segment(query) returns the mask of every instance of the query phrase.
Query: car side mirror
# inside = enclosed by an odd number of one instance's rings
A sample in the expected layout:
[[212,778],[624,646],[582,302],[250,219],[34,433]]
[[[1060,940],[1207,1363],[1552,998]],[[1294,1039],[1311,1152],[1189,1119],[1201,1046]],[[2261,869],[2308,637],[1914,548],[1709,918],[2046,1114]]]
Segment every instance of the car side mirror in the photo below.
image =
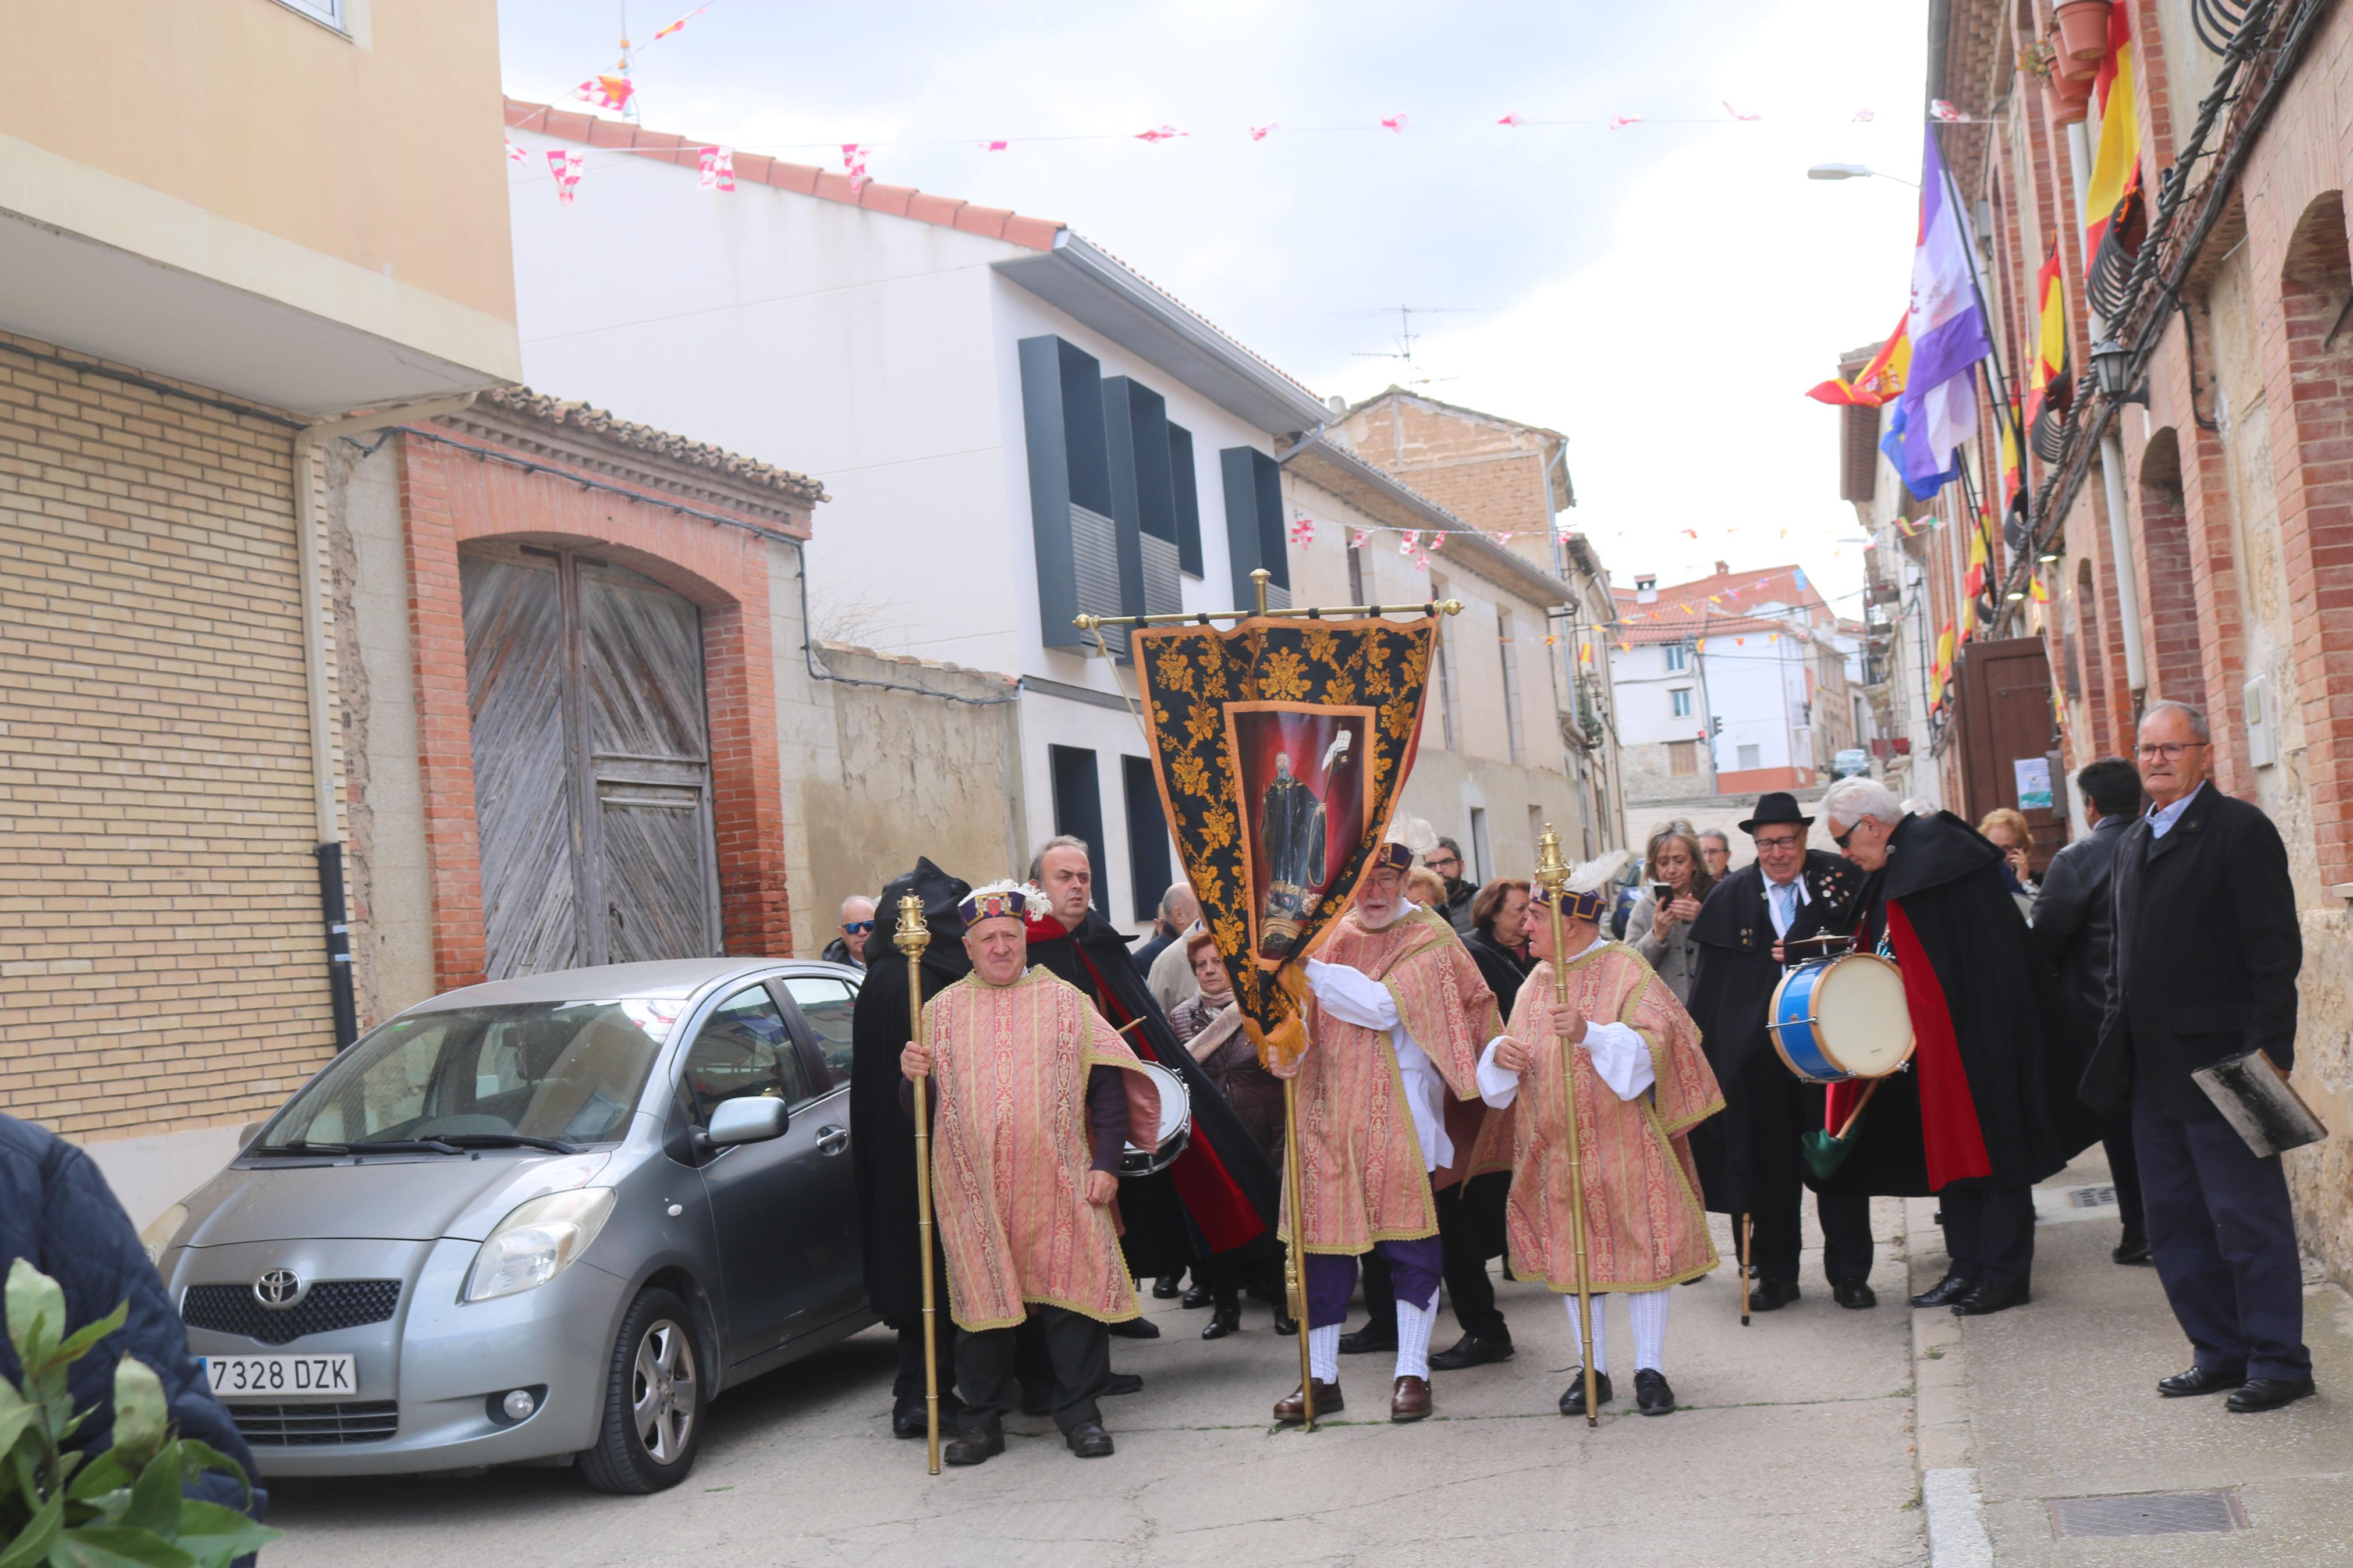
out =
[[773,1140],[784,1134],[789,1123],[788,1109],[784,1100],[765,1096],[746,1096],[725,1100],[715,1109],[702,1140],[708,1146],[720,1147]]
[[240,1131],[238,1140],[240,1149],[250,1147],[259,1137],[268,1123],[268,1117],[246,1123]]

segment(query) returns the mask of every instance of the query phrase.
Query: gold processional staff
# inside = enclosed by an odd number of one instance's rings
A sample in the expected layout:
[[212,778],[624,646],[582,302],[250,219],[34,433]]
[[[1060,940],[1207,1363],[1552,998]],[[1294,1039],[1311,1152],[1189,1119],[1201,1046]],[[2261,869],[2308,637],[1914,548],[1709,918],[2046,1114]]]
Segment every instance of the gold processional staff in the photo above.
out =
[[[1588,1427],[1598,1426],[1597,1376],[1594,1365],[1592,1306],[1582,1184],[1583,1173],[1576,1099],[1575,1047],[1565,1043],[1564,1088],[1571,1193],[1572,1237],[1576,1261],[1576,1283],[1586,1417]],[[1552,962],[1556,1005],[1565,1011],[1568,1005],[1564,925],[1559,901],[1572,870],[1562,857],[1559,838],[1548,822],[1539,838],[1535,879],[1546,893],[1554,954]]]
[[[922,1330],[923,1337],[928,1473],[937,1476],[941,1468],[941,1438],[939,1416],[935,1290],[927,1078],[916,1078],[912,1082],[917,1183],[919,1246],[922,1295]],[[895,944],[905,956],[910,996],[911,1039],[923,1045],[923,1001],[921,965],[930,941],[923,898],[912,891],[900,899]]]

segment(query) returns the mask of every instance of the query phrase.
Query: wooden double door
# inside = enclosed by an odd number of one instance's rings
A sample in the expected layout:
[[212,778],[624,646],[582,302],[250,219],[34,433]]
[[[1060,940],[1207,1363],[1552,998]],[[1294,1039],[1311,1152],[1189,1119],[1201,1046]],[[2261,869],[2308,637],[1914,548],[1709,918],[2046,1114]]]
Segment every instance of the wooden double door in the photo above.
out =
[[593,964],[718,955],[722,950],[701,616],[691,600],[593,552],[493,544],[460,552],[460,573],[489,979]]

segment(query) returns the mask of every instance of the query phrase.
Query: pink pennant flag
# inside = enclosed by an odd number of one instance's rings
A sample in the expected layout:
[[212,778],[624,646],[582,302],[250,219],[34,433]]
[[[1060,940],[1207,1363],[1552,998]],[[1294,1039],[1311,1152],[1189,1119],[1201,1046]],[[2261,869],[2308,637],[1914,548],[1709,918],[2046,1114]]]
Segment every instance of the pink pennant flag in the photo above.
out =
[[1270,122],[1250,127],[1250,135],[1253,142],[1262,142],[1271,132],[1279,128],[1279,122]]
[[1853,122],[1869,123],[1875,121],[1875,111],[1871,108],[1865,107],[1858,110],[1852,118]]
[[556,185],[556,193],[561,205],[573,205],[575,190],[580,180],[585,154],[577,150],[551,150],[545,154]]
[[703,5],[659,30],[649,42],[659,41],[680,31],[692,19],[709,9],[709,5]]
[[1633,114],[1613,113],[1609,123],[1609,130],[1617,130],[1630,127],[1640,122],[1641,116]]
[[699,184],[702,189],[731,193],[736,189],[732,162],[732,147],[705,147],[699,154],[700,177]]
[[1401,111],[1382,118],[1379,121],[1380,125],[1400,134],[1407,126],[1409,115]]
[[1009,144],[1008,141],[999,140],[996,141],[984,141],[976,144],[982,150],[994,153],[1007,150]]
[[1685,529],[1681,531],[1685,536],[1695,541],[1699,538],[1695,529]]
[[1496,537],[1496,541],[1499,545],[1507,545],[1515,535],[1514,531],[1507,531],[1499,533]]
[[1524,116],[1515,111],[1506,113],[1497,121],[1497,124],[1507,127],[1516,128],[1525,123]]
[[1942,122],[1959,121],[1965,118],[1949,100],[1936,100],[1931,101],[1929,109],[1929,119]]
[[870,183],[866,162],[867,147],[855,143],[840,144],[843,164],[854,195],[860,192],[865,184]]
[[1359,528],[1351,530],[1352,535],[1351,549],[1363,550],[1368,546],[1371,530]]
[[1720,100],[1727,114],[1734,120],[1743,121],[1754,121],[1761,119],[1761,113],[1753,111],[1745,112],[1736,109],[1726,100]]
[[1429,571],[1430,563],[1427,552],[1418,552],[1415,555],[1415,560],[1417,570],[1425,573]]
[[1295,510],[1291,531],[1292,542],[1298,547],[1306,548],[1313,544],[1315,534],[1315,522],[1305,512]]
[[505,138],[505,154],[509,160],[518,163],[527,163],[529,158],[525,150],[514,143],[511,138]]
[[1430,552],[1441,551],[1450,534],[1441,531],[1432,531],[1429,537],[1428,547]]
[[1417,553],[1419,534],[1417,530],[1402,530],[1401,533],[1399,553],[1406,556],[1412,556]]
[[1165,124],[1134,134],[1134,138],[1155,143],[1162,141],[1189,135],[1189,132],[1178,131],[1170,125]]
[[618,111],[623,110],[635,90],[633,82],[627,75],[615,72],[592,77],[572,90],[571,96],[604,109]]

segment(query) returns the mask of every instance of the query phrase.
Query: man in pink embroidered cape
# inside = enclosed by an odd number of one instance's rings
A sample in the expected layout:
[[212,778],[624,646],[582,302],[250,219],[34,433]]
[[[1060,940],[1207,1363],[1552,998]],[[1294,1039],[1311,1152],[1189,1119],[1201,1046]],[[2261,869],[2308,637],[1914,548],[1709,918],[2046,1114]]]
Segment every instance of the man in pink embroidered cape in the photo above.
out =
[[957,1436],[942,1448],[946,1464],[974,1465],[1004,1449],[1002,1416],[1018,1402],[1013,1330],[1033,1314],[1039,1321],[1054,1371],[1053,1415],[1072,1453],[1087,1458],[1113,1453],[1095,1399],[1109,1376],[1107,1324],[1140,1314],[1116,1237],[1117,1172],[1125,1144],[1157,1142],[1159,1096],[1132,1050],[1080,992],[1043,969],[1026,970],[1025,917],[1037,890],[1008,882],[976,890],[961,906],[974,973],[937,994],[925,1007],[923,1037],[902,1052],[907,1079],[929,1079],[933,1093],[932,1189],[957,1338],[955,1377],[963,1404]]

